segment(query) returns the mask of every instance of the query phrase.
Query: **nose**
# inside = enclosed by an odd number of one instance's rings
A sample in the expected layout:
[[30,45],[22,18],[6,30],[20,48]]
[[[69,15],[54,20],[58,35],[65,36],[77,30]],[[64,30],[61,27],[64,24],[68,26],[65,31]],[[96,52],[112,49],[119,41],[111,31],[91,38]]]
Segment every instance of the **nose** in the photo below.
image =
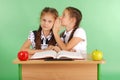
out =
[[47,25],[48,24],[46,20],[44,24]]

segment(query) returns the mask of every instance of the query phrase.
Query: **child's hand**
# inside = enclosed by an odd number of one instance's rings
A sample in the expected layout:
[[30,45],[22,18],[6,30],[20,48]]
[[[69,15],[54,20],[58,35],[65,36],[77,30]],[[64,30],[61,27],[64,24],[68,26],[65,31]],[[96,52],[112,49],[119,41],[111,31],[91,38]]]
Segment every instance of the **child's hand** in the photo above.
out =
[[60,31],[61,23],[61,19],[58,17],[55,22],[53,28],[53,33],[58,33]]
[[44,49],[47,50],[53,50],[54,46],[50,45],[49,44],[48,48]]
[[69,50],[72,52],[76,52],[77,51],[73,49]]
[[57,52],[61,51],[61,50],[58,46],[54,46],[53,49],[53,50]]

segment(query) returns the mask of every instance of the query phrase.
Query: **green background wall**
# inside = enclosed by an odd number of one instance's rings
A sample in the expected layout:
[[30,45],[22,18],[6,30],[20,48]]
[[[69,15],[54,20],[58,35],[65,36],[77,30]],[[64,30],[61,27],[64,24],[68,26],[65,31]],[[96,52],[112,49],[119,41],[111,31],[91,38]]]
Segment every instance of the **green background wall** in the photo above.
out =
[[19,50],[23,43],[26,39],[30,30],[34,30],[38,28],[39,22],[39,14],[43,8],[47,6],[56,8],[59,12],[60,16],[65,7],[69,6],[73,6],[76,7],[82,11],[83,15],[83,19],[81,25],[86,31],[87,32],[88,44],[88,53],[91,53],[93,49],[98,49],[103,51],[105,60],[106,60],[106,63],[101,65],[101,74],[100,79],[103,80],[120,80],[120,76],[119,78],[120,72],[120,39],[120,12],[120,0],[0,0],[0,80],[18,80],[18,65],[13,64],[12,62],[16,57]]

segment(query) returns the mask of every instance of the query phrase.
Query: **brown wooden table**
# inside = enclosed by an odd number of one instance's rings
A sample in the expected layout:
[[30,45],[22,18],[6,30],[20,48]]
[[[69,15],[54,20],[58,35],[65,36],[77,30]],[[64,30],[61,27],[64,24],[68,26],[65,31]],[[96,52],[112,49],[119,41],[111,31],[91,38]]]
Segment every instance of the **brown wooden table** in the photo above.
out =
[[100,73],[99,75],[100,70],[99,65],[104,63],[105,62],[104,60],[98,61],[88,60],[90,59],[82,60],[66,61],[51,61],[37,60],[33,60],[21,61],[17,59],[16,58],[13,62],[14,64],[18,64],[19,66],[19,80],[99,80],[99,77]]

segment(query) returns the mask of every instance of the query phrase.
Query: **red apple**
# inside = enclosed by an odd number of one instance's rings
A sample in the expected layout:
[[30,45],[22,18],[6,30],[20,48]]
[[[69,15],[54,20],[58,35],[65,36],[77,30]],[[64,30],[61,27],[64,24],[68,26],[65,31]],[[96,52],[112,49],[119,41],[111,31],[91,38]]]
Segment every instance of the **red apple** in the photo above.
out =
[[27,51],[22,51],[18,52],[18,55],[17,56],[19,60],[24,61],[28,60],[28,57],[29,55]]

